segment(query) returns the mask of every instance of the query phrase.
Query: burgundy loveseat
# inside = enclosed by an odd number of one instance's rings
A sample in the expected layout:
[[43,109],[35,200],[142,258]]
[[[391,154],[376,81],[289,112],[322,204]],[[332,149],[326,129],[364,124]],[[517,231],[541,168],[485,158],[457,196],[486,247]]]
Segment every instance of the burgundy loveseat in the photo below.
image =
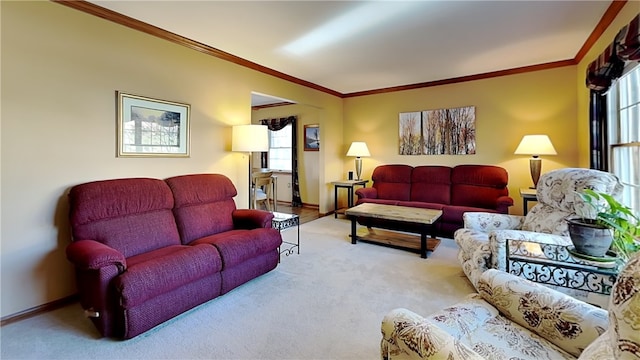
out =
[[[373,186],[368,188],[361,188],[355,191],[358,196],[357,204],[369,202],[374,203],[425,208],[442,210],[443,214],[435,226],[437,235],[452,238],[455,230],[463,227],[463,212],[480,211],[500,213],[508,213],[508,208],[513,205],[513,200],[510,196],[507,188],[508,174],[504,168],[490,165],[459,165],[454,167],[431,165],[413,167],[408,165],[395,164],[378,166],[373,172],[372,176]],[[377,219],[358,219],[359,224],[367,226],[374,226],[384,221]]]
[[69,191],[70,217],[73,241],[67,248],[67,257],[75,266],[81,305],[103,337],[132,338],[181,313],[223,294],[244,283],[275,268],[279,257],[278,248],[282,241],[280,233],[271,227],[272,213],[259,210],[236,209],[233,197],[237,195],[236,189],[227,177],[217,174],[200,174],[174,177],[165,180],[146,178],[133,178],[98,181],[75,186]]

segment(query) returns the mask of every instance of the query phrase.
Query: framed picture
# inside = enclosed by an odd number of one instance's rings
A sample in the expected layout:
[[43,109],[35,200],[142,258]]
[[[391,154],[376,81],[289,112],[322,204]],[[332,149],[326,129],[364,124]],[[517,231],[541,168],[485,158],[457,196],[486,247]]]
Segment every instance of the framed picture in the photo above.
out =
[[304,125],[304,151],[319,151],[320,147],[319,130],[319,125],[315,124],[316,125]]
[[118,115],[117,120],[117,157],[189,157],[190,126],[190,105],[168,101],[149,98],[141,96],[117,92]]

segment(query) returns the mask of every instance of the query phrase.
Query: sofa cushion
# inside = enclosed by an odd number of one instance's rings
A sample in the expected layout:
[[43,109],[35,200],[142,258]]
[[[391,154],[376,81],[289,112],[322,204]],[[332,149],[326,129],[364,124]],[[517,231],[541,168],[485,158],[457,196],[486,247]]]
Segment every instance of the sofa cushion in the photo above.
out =
[[414,167],[407,165],[393,164],[391,165],[382,165],[375,168],[372,174],[373,187],[377,189],[378,198],[392,200],[401,200],[406,201],[410,199],[411,187],[411,174]]
[[470,348],[485,359],[560,359],[573,358],[569,354],[547,340],[541,337],[533,335],[529,330],[503,316],[493,306],[482,299],[480,295],[475,294],[469,297],[464,301],[435,313],[426,318]]
[[625,267],[621,272],[616,282],[613,287],[609,305],[609,330],[609,341],[613,344],[614,357],[618,359],[635,359],[640,358],[640,253],[636,253],[627,263]]
[[174,212],[178,229],[183,243],[188,244],[196,239],[234,229],[233,212],[236,208],[233,197],[237,195],[236,188],[226,176],[219,174],[194,174],[174,177],[166,179],[175,199],[175,207]]
[[[184,285],[206,277],[212,278],[217,273],[221,271],[222,265],[220,256],[214,247],[204,245],[194,246],[174,245],[135,256],[128,259],[128,269],[114,280],[115,289],[121,294],[120,305],[125,308],[133,307],[155,297],[178,288]],[[220,294],[220,288],[216,289],[201,289],[205,292],[212,293],[214,297]]]
[[95,240],[121,252],[127,258],[135,255],[154,250],[167,246],[181,244],[172,211],[174,203],[170,188],[161,180],[146,178],[129,178],[90,182],[75,186],[69,191],[70,210],[70,220],[74,240]]
[[220,253],[222,259],[223,269],[227,269],[250,259],[278,248],[282,244],[282,239],[278,230],[272,229],[261,228],[250,230],[233,230],[205,237],[196,240],[191,244],[209,244],[215,246]]
[[508,173],[504,168],[490,165],[458,165],[453,168],[451,179],[452,185],[451,194],[451,204],[490,209],[497,209],[497,204],[496,199],[509,194],[507,186],[508,182]]
[[537,203],[526,216],[522,229],[524,230],[568,236],[568,226],[566,218],[577,213],[588,214],[590,207],[579,197],[578,192],[588,189],[606,193],[619,198],[623,188],[615,175],[605,172],[591,169],[575,168],[562,168],[542,174],[538,183],[536,192],[537,198]]
[[480,276],[477,290],[481,297],[496,308],[504,317],[541,336],[573,355],[577,356],[607,328],[607,316],[606,311],[556,291],[541,284],[529,281],[525,281],[511,274],[494,269],[489,269]]
[[412,201],[433,203],[446,204],[450,204],[451,184],[451,168],[447,166],[416,166],[411,173],[411,192],[410,197]]

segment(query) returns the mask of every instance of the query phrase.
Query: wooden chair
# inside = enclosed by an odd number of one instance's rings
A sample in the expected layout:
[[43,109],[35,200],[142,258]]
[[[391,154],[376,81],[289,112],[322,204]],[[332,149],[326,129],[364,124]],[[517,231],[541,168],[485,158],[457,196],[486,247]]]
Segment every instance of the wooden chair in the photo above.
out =
[[254,209],[258,209],[258,203],[263,204],[265,209],[269,211],[274,211],[276,199],[274,197],[273,191],[274,181],[272,172],[254,172],[252,175],[252,204]]

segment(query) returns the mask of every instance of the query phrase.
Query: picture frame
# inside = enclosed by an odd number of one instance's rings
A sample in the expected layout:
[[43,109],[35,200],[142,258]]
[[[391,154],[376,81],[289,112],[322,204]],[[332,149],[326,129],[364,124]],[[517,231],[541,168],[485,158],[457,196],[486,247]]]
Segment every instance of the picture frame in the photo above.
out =
[[320,151],[320,140],[319,125],[315,124],[310,125],[304,125],[304,151]]
[[190,105],[182,103],[151,98],[117,91],[117,157],[190,157]]

